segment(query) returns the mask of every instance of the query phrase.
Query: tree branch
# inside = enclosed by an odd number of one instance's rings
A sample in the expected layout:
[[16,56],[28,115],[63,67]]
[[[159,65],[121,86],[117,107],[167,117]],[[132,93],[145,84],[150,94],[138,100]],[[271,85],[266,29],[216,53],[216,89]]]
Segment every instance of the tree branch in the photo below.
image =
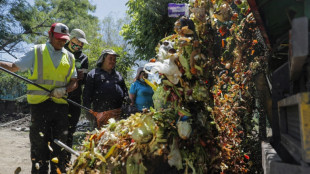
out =
[[16,59],[19,59],[14,55],[8,50],[7,50],[4,48],[3,50],[10,55]]
[[[38,34],[39,36],[39,33],[34,33],[33,30],[39,28],[43,27],[47,27],[49,26],[44,26],[45,22],[50,19],[45,19],[43,22],[36,26],[31,28],[31,29],[28,30],[23,32],[23,33],[17,35],[16,34],[17,38],[22,38],[20,37],[24,34]],[[0,50],[5,50],[5,47],[12,43],[16,42],[17,41],[17,43],[21,42],[17,40],[19,39],[16,40],[12,39],[11,39],[9,40],[5,43],[0,46]],[[17,45],[17,44],[15,44],[8,50],[5,51],[10,51],[13,47]]]

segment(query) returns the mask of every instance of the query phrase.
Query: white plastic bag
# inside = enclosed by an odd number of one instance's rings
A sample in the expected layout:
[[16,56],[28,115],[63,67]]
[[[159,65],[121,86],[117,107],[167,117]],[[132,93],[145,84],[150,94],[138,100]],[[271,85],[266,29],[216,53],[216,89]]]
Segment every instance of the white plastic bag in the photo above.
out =
[[167,60],[168,52],[169,50],[173,48],[174,42],[169,41],[165,40],[161,46],[159,48],[158,55],[157,53],[158,61],[163,62],[166,58]]
[[192,129],[190,123],[187,121],[178,121],[177,126],[178,133],[180,137],[181,138],[185,140],[188,139],[192,131]]
[[180,152],[178,146],[176,138],[174,138],[173,141],[172,145],[170,145],[170,152],[168,156],[168,164],[171,166],[175,166],[178,170],[183,169],[182,161],[182,157]]
[[[173,84],[177,84],[179,82],[179,78],[180,78],[182,74],[179,70],[177,65],[174,62],[174,60],[178,57],[176,53],[174,54],[172,54],[168,53],[168,59],[163,60],[163,62],[147,63],[144,67],[144,71],[147,73],[153,74],[157,72],[166,75],[170,82],[172,82]],[[150,71],[146,70],[149,69],[146,67],[151,67],[151,69]]]

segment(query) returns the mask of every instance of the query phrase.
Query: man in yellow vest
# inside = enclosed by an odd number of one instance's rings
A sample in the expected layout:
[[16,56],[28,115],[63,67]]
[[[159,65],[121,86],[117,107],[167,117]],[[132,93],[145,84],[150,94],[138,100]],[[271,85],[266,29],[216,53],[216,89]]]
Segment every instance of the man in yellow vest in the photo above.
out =
[[[19,71],[24,71],[29,70],[28,79],[52,91],[51,93],[45,91],[31,84],[27,84],[27,100],[30,106],[31,114],[30,136],[32,169],[31,173],[47,174],[49,169],[49,162],[51,165],[51,173],[65,173],[65,157],[66,153],[58,145],[54,144],[53,140],[56,139],[66,143],[68,130],[68,104],[66,100],[62,99],[69,92],[73,91],[77,86],[77,73],[75,67],[75,60],[73,55],[64,48],[65,43],[69,40],[69,30],[67,26],[61,23],[53,23],[49,31],[49,41],[45,44],[36,45],[22,57],[13,63],[4,62],[0,62],[0,66],[14,72]],[[59,163],[54,163],[56,160]],[[54,158],[53,162],[50,160]]]

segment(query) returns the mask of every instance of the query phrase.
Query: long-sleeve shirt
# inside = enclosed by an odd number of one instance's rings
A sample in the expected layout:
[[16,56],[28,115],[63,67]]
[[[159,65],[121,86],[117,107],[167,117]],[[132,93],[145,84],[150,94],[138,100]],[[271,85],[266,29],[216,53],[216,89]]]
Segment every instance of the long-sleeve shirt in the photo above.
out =
[[87,75],[83,93],[83,105],[89,108],[93,105],[93,110],[96,112],[101,112],[113,109],[120,108],[123,103],[125,98],[128,97],[128,90],[126,86],[123,78],[120,73],[114,70],[110,73],[105,71],[100,68],[97,68],[90,71]]

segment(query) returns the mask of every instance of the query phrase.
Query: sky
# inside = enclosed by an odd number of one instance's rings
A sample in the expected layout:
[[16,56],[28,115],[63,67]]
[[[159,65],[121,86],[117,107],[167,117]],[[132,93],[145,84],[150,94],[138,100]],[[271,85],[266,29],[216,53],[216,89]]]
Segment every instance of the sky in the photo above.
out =
[[96,11],[94,14],[96,16],[100,19],[102,19],[110,14],[110,13],[117,16],[114,17],[118,18],[122,18],[125,16],[127,7],[125,5],[128,0],[90,0],[91,4],[92,4],[97,6]]
[[[97,6],[96,11],[94,14],[96,16],[100,19],[102,19],[107,16],[111,13],[116,15],[116,18],[123,18],[125,15],[127,7],[125,5],[128,0],[89,0],[90,3]],[[28,0],[28,2],[32,5],[34,4],[34,0]]]

